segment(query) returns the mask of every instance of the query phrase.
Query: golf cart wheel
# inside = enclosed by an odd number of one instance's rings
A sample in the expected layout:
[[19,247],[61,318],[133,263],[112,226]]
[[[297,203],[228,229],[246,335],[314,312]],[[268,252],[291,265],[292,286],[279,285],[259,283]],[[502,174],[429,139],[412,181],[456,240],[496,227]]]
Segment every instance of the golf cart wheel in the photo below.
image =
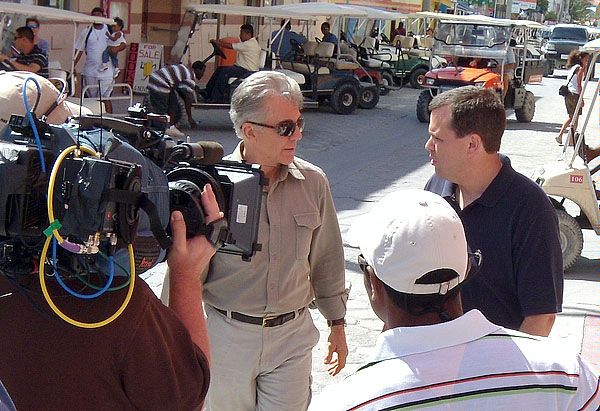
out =
[[424,123],[428,123],[430,119],[430,115],[429,104],[433,98],[432,94],[432,90],[424,89],[420,94],[418,98],[416,111],[418,122]]
[[577,221],[573,217],[563,210],[556,210],[559,224],[560,243],[563,260],[563,269],[566,271],[574,265],[581,253],[583,246],[583,233]]
[[523,123],[527,123],[532,121],[535,113],[535,99],[533,93],[529,91],[526,91],[522,107],[518,109],[515,109],[515,114],[518,121]]
[[330,98],[330,105],[335,112],[339,114],[350,114],[356,110],[358,103],[358,92],[357,87],[352,84],[346,83],[340,85],[335,89]]
[[375,107],[378,103],[380,94],[379,93],[379,87],[375,85],[372,85],[363,87],[359,88],[358,106],[363,109],[371,109]]
[[423,85],[425,81],[425,76],[428,70],[424,68],[421,67],[414,70],[410,73],[409,81],[411,85],[412,88],[418,89],[423,88]]
[[393,74],[387,71],[382,72],[382,83],[380,89],[379,95],[384,96],[388,94],[391,90],[385,86],[393,86],[394,84],[394,79]]

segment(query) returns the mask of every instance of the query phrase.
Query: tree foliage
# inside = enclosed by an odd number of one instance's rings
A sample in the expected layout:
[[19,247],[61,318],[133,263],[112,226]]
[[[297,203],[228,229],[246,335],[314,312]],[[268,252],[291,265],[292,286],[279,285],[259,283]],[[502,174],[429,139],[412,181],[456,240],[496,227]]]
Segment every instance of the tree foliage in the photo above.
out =
[[591,12],[587,9],[594,4],[589,0],[570,0],[568,9],[572,21],[582,21],[588,18]]
[[538,12],[543,14],[547,12],[548,8],[548,0],[537,0],[537,10]]

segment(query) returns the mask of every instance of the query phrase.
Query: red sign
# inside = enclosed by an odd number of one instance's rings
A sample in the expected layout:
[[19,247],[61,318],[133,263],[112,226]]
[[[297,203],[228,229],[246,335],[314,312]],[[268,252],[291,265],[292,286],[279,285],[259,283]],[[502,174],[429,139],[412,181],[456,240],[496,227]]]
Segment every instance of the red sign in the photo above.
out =
[[139,43],[131,43],[129,46],[129,52],[126,67],[125,78],[125,82],[129,84],[129,85],[133,87],[135,76]]
[[570,181],[571,183],[575,183],[582,184],[584,181],[584,176],[582,175],[570,175]]

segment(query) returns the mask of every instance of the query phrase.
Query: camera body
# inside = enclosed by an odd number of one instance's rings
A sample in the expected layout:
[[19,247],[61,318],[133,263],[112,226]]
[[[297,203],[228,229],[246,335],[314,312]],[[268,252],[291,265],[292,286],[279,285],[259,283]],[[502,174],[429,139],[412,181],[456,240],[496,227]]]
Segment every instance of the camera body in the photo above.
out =
[[[145,271],[164,259],[170,243],[169,214],[176,209],[182,210],[188,226],[188,236],[204,234],[218,242],[220,252],[233,253],[248,261],[261,246],[257,243],[262,188],[267,182],[258,166],[222,161],[222,147],[217,143],[182,143],[164,135],[163,120],[160,116],[141,118],[131,121],[91,116],[79,118],[79,123],[51,125],[35,121],[40,140],[34,139],[31,126],[22,116],[12,116],[8,126],[0,132],[0,267],[9,267],[15,274],[30,274],[33,261],[39,258],[44,240],[56,229],[66,240],[58,252],[58,267],[66,270],[65,276],[89,273],[90,265],[81,263],[66,251],[78,254],[87,261],[101,250],[126,266],[128,244],[134,244],[136,273]],[[206,224],[203,211],[199,203],[199,193],[206,183],[211,184],[228,224],[221,223],[216,233],[212,224]],[[83,156],[64,155],[65,149],[79,153],[80,147],[99,154]],[[49,219],[49,204],[55,221]],[[42,169],[42,157],[47,169]],[[100,264],[98,272],[104,271]]]

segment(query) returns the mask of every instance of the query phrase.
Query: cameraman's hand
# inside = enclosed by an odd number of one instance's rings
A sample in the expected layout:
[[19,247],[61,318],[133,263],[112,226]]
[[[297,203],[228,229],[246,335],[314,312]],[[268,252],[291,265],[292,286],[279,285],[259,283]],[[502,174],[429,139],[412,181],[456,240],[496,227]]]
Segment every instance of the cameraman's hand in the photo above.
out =
[[[169,250],[167,261],[172,278],[176,276],[183,280],[198,281],[200,278],[200,274],[207,265],[216,251],[204,235],[199,235],[192,238],[186,239],[186,224],[180,211],[174,211],[171,215],[171,229],[173,236],[173,244]],[[201,195],[201,203],[208,223],[223,217],[223,213],[219,211],[219,207],[215,196],[211,186],[206,184]]]

